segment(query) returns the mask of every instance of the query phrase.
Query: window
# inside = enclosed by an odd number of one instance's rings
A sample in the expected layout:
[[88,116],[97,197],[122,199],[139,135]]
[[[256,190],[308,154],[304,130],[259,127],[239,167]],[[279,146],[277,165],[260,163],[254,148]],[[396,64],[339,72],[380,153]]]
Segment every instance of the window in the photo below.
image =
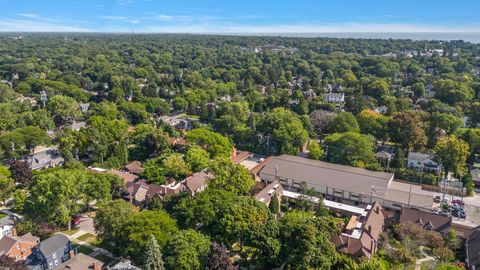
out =
[[57,258],[56,253],[55,252],[52,256],[54,260],[55,259]]
[[51,261],[49,264],[49,268],[52,269],[53,267],[53,263]]
[[54,262],[56,267],[58,264],[58,260],[56,259]]

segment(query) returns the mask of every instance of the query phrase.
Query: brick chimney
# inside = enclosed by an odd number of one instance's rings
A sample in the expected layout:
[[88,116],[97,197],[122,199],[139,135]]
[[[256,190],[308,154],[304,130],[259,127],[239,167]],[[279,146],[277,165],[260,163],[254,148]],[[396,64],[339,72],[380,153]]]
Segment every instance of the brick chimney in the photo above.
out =
[[232,150],[232,158],[237,156],[237,149],[234,147]]
[[13,236],[17,236],[17,230],[14,226],[12,229],[12,233],[11,231],[12,235]]
[[75,252],[74,249],[71,249],[69,253],[70,257],[70,259],[74,257],[75,256]]
[[93,270],[101,270],[101,268],[100,264],[96,259],[93,263]]

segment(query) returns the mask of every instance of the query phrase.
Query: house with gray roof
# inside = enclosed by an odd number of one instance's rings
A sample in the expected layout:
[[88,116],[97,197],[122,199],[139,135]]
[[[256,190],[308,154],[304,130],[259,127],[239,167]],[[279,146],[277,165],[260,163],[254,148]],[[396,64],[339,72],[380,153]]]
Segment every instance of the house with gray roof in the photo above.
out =
[[61,234],[57,234],[41,242],[36,246],[32,249],[32,253],[26,260],[26,264],[29,269],[36,270],[40,270],[55,269],[61,264],[68,260],[75,255],[73,249],[72,251],[71,243],[67,236]]
[[441,170],[441,165],[437,162],[434,159],[434,155],[432,154],[417,152],[409,152],[407,160],[407,167],[418,171],[432,172],[436,174],[440,174]]

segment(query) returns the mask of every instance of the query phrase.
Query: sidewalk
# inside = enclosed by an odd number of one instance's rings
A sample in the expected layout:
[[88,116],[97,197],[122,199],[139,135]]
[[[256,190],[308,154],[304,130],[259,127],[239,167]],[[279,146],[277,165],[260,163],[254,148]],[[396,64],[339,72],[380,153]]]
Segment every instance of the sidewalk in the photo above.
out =
[[83,241],[76,239],[79,237],[89,232],[86,231],[80,230],[74,234],[70,236],[66,234],[59,232],[59,233],[64,235],[68,237],[70,240],[72,242],[79,245],[84,246],[94,251],[90,254],[88,254],[89,256],[94,257],[100,254],[103,254],[113,259],[116,259],[116,257],[108,251],[102,248],[95,246]]

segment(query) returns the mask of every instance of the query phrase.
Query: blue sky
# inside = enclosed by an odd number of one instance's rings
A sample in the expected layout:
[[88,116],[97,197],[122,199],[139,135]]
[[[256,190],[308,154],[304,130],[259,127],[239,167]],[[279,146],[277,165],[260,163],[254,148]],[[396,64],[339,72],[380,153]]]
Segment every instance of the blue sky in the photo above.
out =
[[172,0],[0,0],[0,31],[46,31],[149,32],[214,33],[307,33],[332,32],[480,32],[480,0],[321,0],[213,0],[199,1]]

